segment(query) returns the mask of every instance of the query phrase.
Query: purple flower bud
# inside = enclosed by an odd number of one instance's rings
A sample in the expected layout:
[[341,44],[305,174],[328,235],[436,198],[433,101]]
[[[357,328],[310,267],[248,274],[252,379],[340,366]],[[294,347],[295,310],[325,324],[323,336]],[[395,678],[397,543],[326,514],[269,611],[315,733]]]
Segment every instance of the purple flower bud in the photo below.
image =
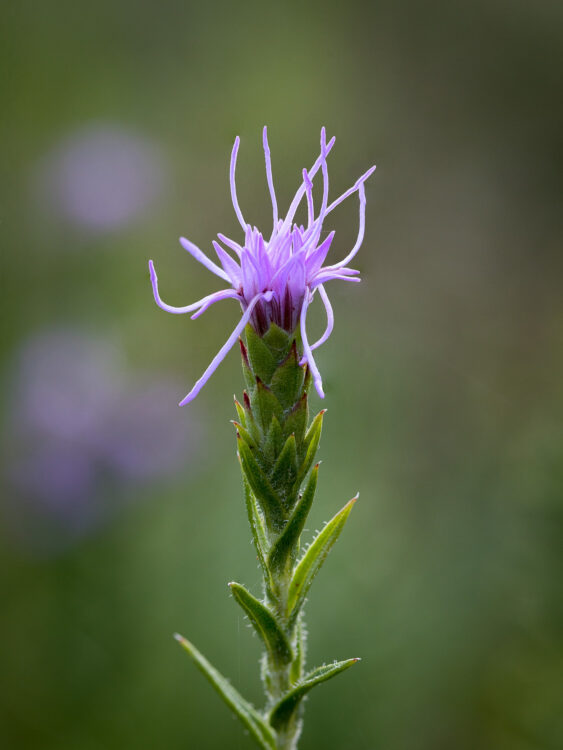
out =
[[[331,280],[359,281],[358,272],[348,266],[363,242],[365,226],[365,182],[375,169],[374,165],[356,181],[354,185],[329,205],[328,200],[329,187],[327,157],[334,144],[334,137],[327,144],[325,128],[321,130],[321,153],[311,168],[303,170],[303,179],[283,220],[279,220],[266,127],[263,136],[267,180],[273,208],[273,228],[270,236],[264,236],[258,229],[246,223],[238,203],[235,179],[236,163],[240,141],[237,135],[232,151],[230,167],[230,183],[233,206],[244,234],[242,245],[220,233],[213,244],[220,266],[211,260],[193,243],[182,237],[179,241],[189,253],[213,273],[229,283],[230,287],[207,296],[189,306],[173,307],[163,302],[158,292],[158,282],[153,262],[149,261],[151,281],[156,304],[166,311],[177,314],[192,312],[195,319],[218,300],[235,299],[239,301],[243,314],[232,334],[187,396],[179,404],[184,405],[193,400],[235,343],[247,324],[251,324],[259,335],[265,334],[272,323],[292,334],[299,326],[303,345],[303,362],[308,364],[319,396],[324,397],[321,377],[312,352],[329,338],[334,324],[333,312],[324,285]],[[359,230],[356,242],[344,259],[329,265],[324,264],[334,236],[334,231],[321,241],[324,218],[340,203],[355,192],[359,194]],[[317,290],[326,310],[327,327],[320,339],[311,345],[308,340],[306,329],[307,310]],[[323,182],[322,201],[316,218],[313,197],[313,180],[320,169]],[[304,197],[307,203],[308,217],[307,226],[294,224],[294,217]]]

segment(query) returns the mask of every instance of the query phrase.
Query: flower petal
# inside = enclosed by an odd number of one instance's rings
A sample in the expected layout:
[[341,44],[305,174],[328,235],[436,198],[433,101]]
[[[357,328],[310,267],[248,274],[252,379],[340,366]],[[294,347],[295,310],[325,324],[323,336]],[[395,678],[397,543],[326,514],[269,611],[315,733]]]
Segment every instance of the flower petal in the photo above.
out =
[[223,346],[214,358],[203,374],[196,382],[191,390],[179,404],[181,406],[185,405],[192,401],[198,394],[218,367],[233,346],[237,341],[240,335],[249,321],[255,306],[260,299],[271,300],[272,296],[271,292],[258,294],[252,299],[237,325]]
[[239,286],[241,278],[241,268],[236,262],[219,244],[219,243],[213,240],[212,243],[219,259],[233,286]]
[[327,317],[327,326],[321,337],[310,347],[312,351],[320,346],[328,340],[334,328],[334,316],[332,306],[322,283],[318,288],[319,294],[324,304]]
[[301,310],[300,323],[300,329],[304,352],[304,358],[308,365],[312,376],[315,387],[320,398],[324,398],[324,393],[322,385],[322,379],[319,371],[314,359],[310,345],[309,346],[306,330],[306,317],[309,304],[309,294],[306,294]]
[[[167,312],[175,314],[183,314],[195,311],[202,307],[206,309],[215,302],[224,299],[232,297],[239,297],[234,289],[225,289],[207,296],[192,304],[182,307],[170,306],[161,299],[158,288],[158,278],[152,260],[149,260],[149,269],[154,298],[157,305],[162,309]],[[201,314],[205,310],[201,310],[197,315]]]
[[273,210],[273,230],[274,232],[278,222],[278,207],[273,182],[271,158],[267,135],[267,127],[264,125],[263,132],[263,146],[265,157],[267,180],[271,198]]
[[235,175],[237,156],[240,143],[240,137],[236,136],[232,150],[230,168],[230,182],[231,194],[234,210],[243,230],[246,230],[247,226],[239,206],[236,191]]
[[230,282],[230,279],[225,271],[208,258],[196,245],[184,237],[180,237],[180,242],[184,248],[186,250],[199,262],[212,272],[221,278]]
[[357,253],[363,241],[365,230],[365,208],[366,204],[365,187],[363,183],[359,187],[359,227],[357,239],[355,245],[346,257],[337,263],[326,268],[329,269],[341,269],[349,263]]

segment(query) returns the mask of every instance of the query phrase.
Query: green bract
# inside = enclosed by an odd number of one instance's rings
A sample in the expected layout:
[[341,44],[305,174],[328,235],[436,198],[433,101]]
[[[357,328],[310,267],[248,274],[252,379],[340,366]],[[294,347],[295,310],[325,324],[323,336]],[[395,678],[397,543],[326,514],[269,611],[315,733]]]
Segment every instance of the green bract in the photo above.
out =
[[227,680],[220,675],[188,641],[178,636],[181,644],[225,701],[251,733],[260,747],[270,750],[295,750],[302,725],[302,699],[315,686],[352,666],[358,659],[335,662],[304,673],[305,631],[302,621],[304,603],[311,584],[344,526],[356,499],[351,500],[320,531],[305,550],[301,550],[301,537],[316,491],[320,463],[314,463],[321,435],[324,410],[317,415],[308,427],[308,390],[311,379],[306,365],[299,365],[299,342],[294,337],[273,324],[264,336],[260,338],[250,325],[246,329],[247,346],[241,342],[243,372],[246,386],[241,403],[235,400],[238,419],[234,421],[245,494],[246,508],[258,559],[264,576],[262,598],[258,599],[243,586],[234,582],[229,584],[234,599],[241,607],[258,634],[265,648],[262,665],[262,674],[267,700],[264,711],[260,712],[243,699]]

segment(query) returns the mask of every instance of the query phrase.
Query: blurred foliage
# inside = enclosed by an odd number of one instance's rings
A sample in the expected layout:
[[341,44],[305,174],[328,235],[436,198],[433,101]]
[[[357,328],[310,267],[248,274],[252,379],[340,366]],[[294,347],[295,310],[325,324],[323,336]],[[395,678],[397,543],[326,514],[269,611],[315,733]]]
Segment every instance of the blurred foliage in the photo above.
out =
[[[226,303],[195,322],[163,315],[154,307],[145,262],[154,257],[166,299],[182,305],[214,290],[213,281],[176,243],[181,233],[207,249],[218,230],[237,237],[228,191],[227,164],[232,139],[240,133],[239,198],[246,215],[259,226],[271,221],[260,144],[261,126],[268,123],[278,197],[287,201],[316,148],[321,124],[338,137],[330,165],[333,190],[344,189],[367,164],[379,167],[368,187],[367,237],[358,262],[364,282],[333,289],[336,331],[319,353],[329,407],[321,446],[322,468],[311,532],[359,489],[362,494],[349,528],[323,570],[308,609],[311,665],[353,651],[365,658],[355,671],[318,691],[308,706],[302,749],[473,750],[555,750],[563,745],[561,694],[563,668],[562,525],[563,312],[561,247],[563,8],[559,2],[511,0],[306,3],[119,1],[37,3],[4,3],[0,39],[2,103],[2,213],[4,413],[11,412],[17,354],[36,333],[69,323],[122,342],[132,386],[147,369],[185,382],[182,398],[233,326],[237,312]],[[3,654],[0,742],[5,748],[55,750],[252,747],[170,637],[174,630],[186,633],[246,695],[259,699],[258,646],[227,594],[226,582],[235,579],[255,588],[260,580],[245,522],[231,419],[233,391],[243,390],[238,358],[232,354],[198,399],[207,427],[199,439],[203,462],[145,486],[121,490],[128,500],[102,523],[58,554],[40,555],[13,530],[10,510],[19,499],[7,481],[1,552],[3,602],[0,629]],[[163,166],[159,193],[127,222],[97,230],[72,221],[39,185],[46,166],[67,138],[99,124],[128,130],[156,144]],[[334,212],[335,250],[344,252],[356,229],[356,206]],[[5,418],[4,445],[11,445],[11,422]]]

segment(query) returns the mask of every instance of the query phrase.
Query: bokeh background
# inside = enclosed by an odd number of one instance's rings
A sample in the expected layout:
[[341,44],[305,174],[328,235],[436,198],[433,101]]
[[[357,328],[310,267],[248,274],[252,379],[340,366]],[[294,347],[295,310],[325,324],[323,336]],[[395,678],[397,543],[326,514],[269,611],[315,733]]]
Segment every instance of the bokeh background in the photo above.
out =
[[[259,135],[268,123],[279,200],[286,205],[317,150],[320,125],[338,138],[330,162],[332,191],[342,191],[373,162],[379,167],[368,185],[367,235],[358,263],[364,283],[331,288],[338,323],[332,338],[318,353],[327,391],[320,489],[311,532],[360,489],[361,498],[345,532],[318,579],[309,602],[310,665],[361,654],[362,665],[316,691],[308,702],[302,750],[554,750],[563,746],[562,447],[563,366],[562,140],[563,5],[553,0],[282,2],[110,2],[22,2],[3,3],[0,42],[2,97],[2,470],[1,746],[11,750],[173,750],[253,747],[170,635],[177,630],[190,637],[248,698],[259,701],[258,645],[225,588],[232,578],[257,589],[259,576],[245,523],[232,430],[232,394],[243,388],[237,355],[233,352],[192,407],[176,407],[234,325],[238,314],[231,302],[218,305],[197,322],[159,312],[150,291],[146,260],[155,259],[166,300],[183,305],[217,288],[216,280],[178,246],[181,233],[208,250],[217,231],[239,236],[228,193],[227,170],[232,140],[240,133],[239,196],[247,218],[262,227],[271,221]],[[341,254],[355,237],[358,204],[352,199],[331,216]],[[322,331],[323,313],[315,310],[311,327]]]

